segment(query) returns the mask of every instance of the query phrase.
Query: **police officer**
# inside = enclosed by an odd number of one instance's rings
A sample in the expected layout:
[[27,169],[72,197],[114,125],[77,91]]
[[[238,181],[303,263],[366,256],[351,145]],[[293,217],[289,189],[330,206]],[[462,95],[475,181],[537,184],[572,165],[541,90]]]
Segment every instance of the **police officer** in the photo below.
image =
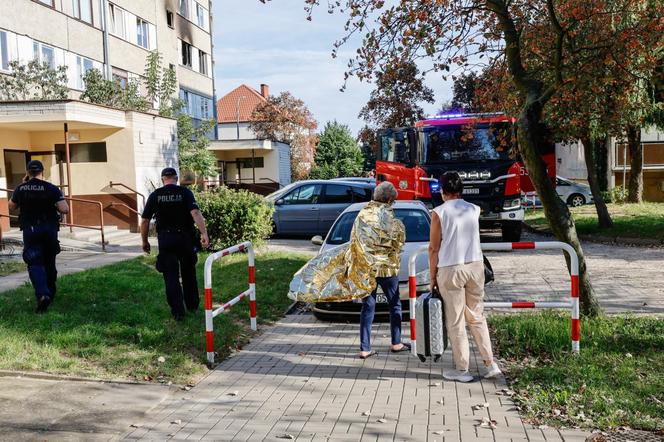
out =
[[60,189],[43,179],[44,166],[40,161],[32,160],[27,165],[27,173],[23,183],[16,188],[9,203],[9,209],[20,209],[19,217],[20,227],[23,232],[23,239],[24,245],[23,258],[28,267],[29,276],[35,291],[37,302],[36,313],[44,313],[53,301],[56,293],[56,281],[57,277],[56,256],[60,251],[58,236],[60,214],[65,214],[69,212],[69,208]]
[[169,167],[162,170],[161,176],[163,187],[156,190],[149,196],[142,215],[141,232],[144,252],[150,253],[150,245],[148,240],[149,221],[155,216],[159,251],[157,259],[157,270],[163,274],[165,283],[167,300],[175,320],[180,321],[184,319],[185,309],[192,312],[199,307],[199,295],[196,274],[196,267],[198,246],[195,233],[194,222],[201,235],[200,245],[205,249],[209,246],[209,240],[204,219],[195,200],[193,193],[187,188],[177,185],[178,177],[175,169]]

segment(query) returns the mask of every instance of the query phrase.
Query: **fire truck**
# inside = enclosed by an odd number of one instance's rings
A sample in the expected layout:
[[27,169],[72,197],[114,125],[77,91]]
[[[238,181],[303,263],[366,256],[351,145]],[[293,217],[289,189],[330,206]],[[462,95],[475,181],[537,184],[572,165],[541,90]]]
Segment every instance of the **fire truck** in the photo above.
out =
[[[520,241],[524,211],[521,198],[523,192],[532,192],[534,188],[524,166],[519,160],[516,147],[516,128],[514,119],[499,113],[485,114],[465,114],[443,115],[417,122],[413,128],[387,129],[380,131],[376,167],[377,182],[390,181],[396,186],[400,198],[406,200],[419,199],[433,207],[443,203],[438,179],[445,171],[457,171],[464,182],[463,198],[481,207],[481,228],[501,228],[503,241],[512,242]],[[555,144],[551,142],[540,148],[540,152],[548,167],[548,175],[555,180]]]

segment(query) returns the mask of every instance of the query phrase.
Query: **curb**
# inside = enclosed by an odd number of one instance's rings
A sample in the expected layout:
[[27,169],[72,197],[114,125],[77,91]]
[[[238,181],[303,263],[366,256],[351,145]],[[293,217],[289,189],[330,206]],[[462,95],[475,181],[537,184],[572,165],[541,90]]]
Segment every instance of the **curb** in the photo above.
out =
[[[612,237],[589,235],[578,235],[579,239],[583,241],[608,245],[616,245],[638,247],[647,247],[660,248],[664,247],[664,240],[660,240],[648,238],[634,238]],[[531,233],[540,234],[553,237],[553,235],[548,228],[536,227],[530,225],[524,221],[523,225],[527,231]]]
[[[26,378],[31,379],[64,381],[77,382],[100,383],[107,384],[140,385],[153,385],[169,387],[168,383],[150,382],[134,380],[112,379],[88,378],[71,376],[45,373],[43,372],[28,372],[22,371],[0,370],[0,377]],[[175,384],[171,384],[171,386],[178,386]]]

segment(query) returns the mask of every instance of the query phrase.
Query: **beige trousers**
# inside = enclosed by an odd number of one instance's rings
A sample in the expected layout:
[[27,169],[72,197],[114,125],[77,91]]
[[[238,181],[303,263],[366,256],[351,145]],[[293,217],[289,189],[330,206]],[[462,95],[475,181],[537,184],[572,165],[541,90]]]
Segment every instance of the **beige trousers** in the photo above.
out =
[[493,356],[487,323],[483,313],[484,281],[484,266],[482,261],[465,264],[438,268],[437,283],[444,301],[445,318],[454,361],[457,370],[469,370],[469,343],[466,328],[467,322],[479,351],[484,361],[493,361]]

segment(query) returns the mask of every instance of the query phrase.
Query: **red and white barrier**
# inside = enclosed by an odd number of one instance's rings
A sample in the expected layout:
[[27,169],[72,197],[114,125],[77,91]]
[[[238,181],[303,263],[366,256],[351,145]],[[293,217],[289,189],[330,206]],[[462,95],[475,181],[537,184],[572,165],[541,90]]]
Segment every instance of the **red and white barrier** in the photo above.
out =
[[[231,307],[247,297],[249,297],[249,304],[251,329],[257,331],[256,306],[255,271],[255,257],[253,247],[250,241],[239,244],[209,255],[205,262],[204,269],[205,297],[206,346],[207,358],[210,364],[214,363],[214,338],[213,319],[220,314],[227,313]],[[249,288],[247,290],[216,309],[213,311],[212,288],[212,266],[215,261],[229,254],[248,251],[249,278],[248,276]]]
[[[483,251],[549,250],[562,250],[567,252],[570,258],[570,272],[571,286],[569,302],[535,302],[527,301],[505,302],[484,302],[484,308],[569,308],[571,312],[571,327],[572,351],[577,354],[580,350],[579,269],[578,257],[574,249],[568,244],[561,242],[555,241],[551,242],[526,242],[504,243],[481,243]],[[422,246],[409,256],[409,293],[411,317],[410,321],[412,354],[416,355],[415,310],[416,294],[416,257],[420,254],[428,251],[428,246]]]

